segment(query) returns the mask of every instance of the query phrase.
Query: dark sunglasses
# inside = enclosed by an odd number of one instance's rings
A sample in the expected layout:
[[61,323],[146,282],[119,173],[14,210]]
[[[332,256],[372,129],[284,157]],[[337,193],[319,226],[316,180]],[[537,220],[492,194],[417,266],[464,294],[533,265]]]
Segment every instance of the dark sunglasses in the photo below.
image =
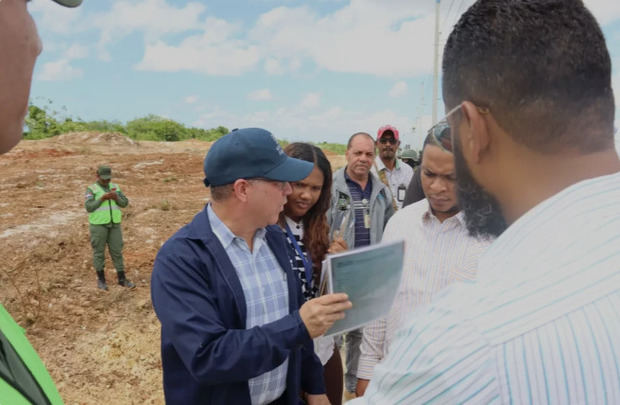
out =
[[396,139],[392,138],[387,138],[383,137],[381,138],[380,138],[379,142],[382,144],[391,143],[389,144],[394,145],[398,142]]

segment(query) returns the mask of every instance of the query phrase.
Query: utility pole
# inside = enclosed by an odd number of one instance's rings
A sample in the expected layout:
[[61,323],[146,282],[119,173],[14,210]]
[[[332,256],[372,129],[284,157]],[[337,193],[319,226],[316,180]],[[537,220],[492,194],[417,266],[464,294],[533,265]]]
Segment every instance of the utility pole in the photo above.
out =
[[440,0],[436,0],[436,10],[435,29],[434,64],[433,87],[432,112],[432,125],[436,124],[437,120],[437,111],[438,89],[438,78],[439,46],[439,20],[440,4]]

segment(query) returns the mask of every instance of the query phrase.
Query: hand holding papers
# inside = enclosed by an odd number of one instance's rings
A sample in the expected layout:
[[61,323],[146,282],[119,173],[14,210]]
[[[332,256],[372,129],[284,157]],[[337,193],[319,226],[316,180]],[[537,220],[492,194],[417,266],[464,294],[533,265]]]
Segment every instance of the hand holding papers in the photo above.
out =
[[346,293],[354,307],[346,312],[346,317],[335,322],[331,328],[327,331],[326,336],[336,335],[359,327],[384,315],[389,311],[398,289],[402,273],[404,249],[404,241],[397,241],[357,249],[342,253],[328,256],[323,263],[321,282],[321,291],[330,294],[335,292],[340,293]]
[[351,304],[346,294],[340,293],[338,294],[330,294],[321,296],[310,300],[304,303],[299,310],[299,314],[310,336],[314,338],[322,335],[332,326],[334,322],[345,317],[344,311],[351,309]]

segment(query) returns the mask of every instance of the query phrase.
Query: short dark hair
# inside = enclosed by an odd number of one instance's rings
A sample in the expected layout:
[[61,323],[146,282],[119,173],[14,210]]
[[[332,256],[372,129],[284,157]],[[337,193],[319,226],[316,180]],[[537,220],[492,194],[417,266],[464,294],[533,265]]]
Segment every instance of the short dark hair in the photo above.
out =
[[351,147],[352,142],[356,136],[365,136],[369,138],[374,145],[375,143],[375,139],[369,134],[365,132],[359,132],[352,134],[347,143],[347,149],[348,151]]
[[532,149],[550,152],[566,147],[588,152],[600,151],[614,145],[614,98],[611,83],[611,63],[604,37],[598,24],[581,0],[478,0],[461,17],[448,38],[443,55],[443,95],[447,107],[452,107],[463,101],[470,101],[480,106],[488,107],[498,123],[516,141]]

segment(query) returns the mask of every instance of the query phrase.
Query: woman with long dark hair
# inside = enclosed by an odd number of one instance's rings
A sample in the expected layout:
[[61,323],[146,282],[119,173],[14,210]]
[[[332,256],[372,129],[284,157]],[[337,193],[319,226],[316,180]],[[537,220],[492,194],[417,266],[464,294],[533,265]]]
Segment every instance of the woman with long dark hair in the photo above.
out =
[[[291,183],[292,189],[280,218],[279,223],[286,235],[290,248],[290,254],[294,269],[300,279],[304,296],[306,300],[318,297],[318,287],[322,261],[330,248],[329,227],[326,218],[326,213],[330,205],[332,178],[331,165],[322,151],[316,146],[305,143],[291,143],[284,150],[287,155],[314,163],[314,169],[308,177],[298,182]],[[341,405],[343,385],[343,371],[340,356],[332,338],[318,337],[315,341],[315,350],[324,367],[324,376],[328,398],[333,405]],[[331,251],[342,250],[333,245]]]

